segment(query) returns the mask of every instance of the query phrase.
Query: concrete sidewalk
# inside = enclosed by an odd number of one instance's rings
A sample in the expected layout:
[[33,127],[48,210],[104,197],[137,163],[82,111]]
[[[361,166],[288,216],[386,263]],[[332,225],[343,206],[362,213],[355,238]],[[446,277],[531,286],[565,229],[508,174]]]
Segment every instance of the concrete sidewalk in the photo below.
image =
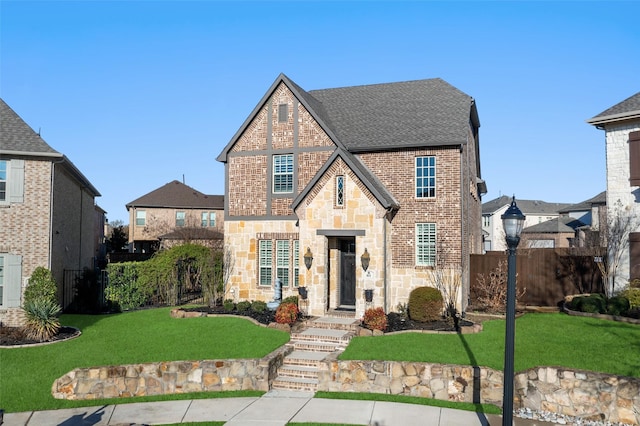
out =
[[[306,422],[386,426],[490,426],[501,425],[501,416],[487,415],[467,411],[410,404],[370,401],[340,400],[313,398],[313,393],[278,391],[271,391],[261,397],[251,397],[208,399],[137,403],[18,413],[5,413],[3,426],[69,426],[146,425],[190,422],[221,421],[230,426],[283,426],[290,422]],[[514,418],[514,426],[547,426],[550,424]]]

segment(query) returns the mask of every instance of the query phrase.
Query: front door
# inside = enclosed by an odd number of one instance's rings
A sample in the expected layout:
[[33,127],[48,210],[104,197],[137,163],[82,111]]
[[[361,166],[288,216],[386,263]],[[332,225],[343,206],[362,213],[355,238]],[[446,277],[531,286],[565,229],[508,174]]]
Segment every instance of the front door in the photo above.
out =
[[356,302],[355,297],[356,296],[355,287],[356,282],[355,277],[356,258],[355,251],[355,239],[340,240],[340,305],[354,307]]

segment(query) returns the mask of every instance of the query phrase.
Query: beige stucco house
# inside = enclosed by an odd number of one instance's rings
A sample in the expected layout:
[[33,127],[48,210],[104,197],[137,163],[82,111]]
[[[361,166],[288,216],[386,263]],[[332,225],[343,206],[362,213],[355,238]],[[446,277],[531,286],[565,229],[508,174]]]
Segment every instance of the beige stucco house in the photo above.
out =
[[[470,254],[482,252],[481,219],[481,195],[487,191],[480,174],[478,129],[480,125],[474,99],[442,80],[434,79],[307,91],[282,74],[276,79],[218,157],[225,167],[225,247],[232,253],[233,269],[227,291],[239,300],[272,300],[276,278],[283,283],[283,296],[297,293],[297,287],[307,287],[309,315],[321,315],[338,309],[360,316],[368,306],[382,307],[388,312],[397,310],[398,304],[407,302],[410,291],[417,286],[430,285],[429,272],[438,269],[456,269],[461,273],[462,287],[457,297],[458,309],[464,309],[468,300]],[[373,290],[372,302],[365,301],[365,290]]]
[[59,287],[59,298],[62,305],[72,300],[63,301],[62,286],[65,270],[80,270],[94,267],[101,252],[104,211],[95,205],[95,200],[100,194],[88,180],[66,156],[54,150],[15,113],[4,101],[0,99],[0,322],[5,325],[20,325],[24,318],[20,309],[24,287],[36,267],[45,267],[51,271]]

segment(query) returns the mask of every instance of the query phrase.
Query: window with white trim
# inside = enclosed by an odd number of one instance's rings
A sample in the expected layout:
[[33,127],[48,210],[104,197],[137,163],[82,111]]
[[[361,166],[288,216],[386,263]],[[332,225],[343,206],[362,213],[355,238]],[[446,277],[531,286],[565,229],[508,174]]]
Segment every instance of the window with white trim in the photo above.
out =
[[335,205],[338,207],[343,207],[344,205],[345,200],[344,195],[344,176],[340,175],[336,177],[336,194]]
[[436,223],[416,223],[416,266],[435,266],[436,260]]
[[415,190],[416,198],[422,199],[427,198],[434,198],[436,194],[435,192],[436,188],[436,157],[434,156],[415,157]]
[[293,193],[293,154],[285,154],[283,155],[273,155],[273,193]]
[[202,212],[201,217],[201,226],[204,227],[215,227],[216,225],[216,216],[215,212]]
[[145,226],[146,224],[146,211],[144,210],[136,210],[136,226]]
[[271,286],[272,282],[272,259],[273,253],[271,240],[260,240],[259,243],[259,286]]
[[289,287],[290,263],[290,253],[289,240],[276,240],[276,262],[277,268],[276,273],[276,277],[281,279],[282,287]]
[[294,286],[297,287],[299,286],[299,262],[300,258],[299,247],[299,240],[294,240],[293,243],[293,254],[294,252],[293,268]]
[[6,201],[7,197],[7,164],[8,164],[6,160],[0,160],[0,202],[5,201]]
[[181,227],[185,226],[185,219],[186,215],[184,211],[177,211],[176,214],[176,227]]
[[5,205],[25,202],[24,201],[24,174],[25,160],[19,159],[14,159],[10,160],[0,160],[0,205]]

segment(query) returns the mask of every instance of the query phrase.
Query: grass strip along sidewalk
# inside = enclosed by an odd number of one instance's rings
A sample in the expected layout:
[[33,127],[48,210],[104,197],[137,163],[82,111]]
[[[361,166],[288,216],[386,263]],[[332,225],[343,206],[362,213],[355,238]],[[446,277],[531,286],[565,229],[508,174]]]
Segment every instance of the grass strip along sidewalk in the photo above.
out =
[[[95,401],[70,401],[54,399],[50,393],[53,381],[75,368],[163,361],[210,359],[261,358],[289,341],[289,333],[258,326],[242,318],[229,317],[178,319],[169,317],[170,308],[159,308],[112,315],[65,315],[61,318],[64,325],[77,327],[82,330],[82,336],[72,340],[39,347],[0,349],[0,408],[8,412],[28,411],[132,402],[257,395],[262,393],[200,393]],[[640,325],[558,314],[528,314],[516,320],[516,342],[515,365],[516,371],[538,366],[560,366],[640,378],[640,360],[637,356],[640,346]],[[502,369],[504,353],[504,320],[484,322],[484,331],[477,334],[457,335],[407,333],[374,337],[358,337],[353,339],[340,359],[367,360],[389,360],[476,365]],[[349,393],[345,398],[358,399],[365,397]],[[485,409],[475,406],[467,408],[476,411]],[[386,395],[373,395],[376,400]]]

